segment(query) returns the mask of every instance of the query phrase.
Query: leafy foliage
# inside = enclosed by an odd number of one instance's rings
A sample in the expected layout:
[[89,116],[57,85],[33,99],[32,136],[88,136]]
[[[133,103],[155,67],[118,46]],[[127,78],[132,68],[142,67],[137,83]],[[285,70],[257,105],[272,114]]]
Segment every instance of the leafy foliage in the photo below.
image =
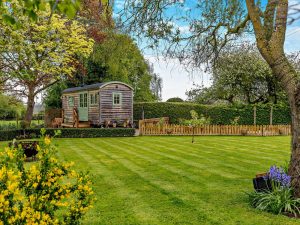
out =
[[19,117],[24,113],[25,109],[25,108],[22,102],[14,97],[15,96],[9,96],[2,94],[0,94],[0,118],[2,119],[11,118],[15,118],[16,116],[20,116]]
[[[80,0],[63,0],[59,1],[51,0],[33,0],[29,1],[19,0],[8,0],[6,1],[0,1],[0,16],[2,21],[7,24],[20,26],[21,23],[18,17],[13,13],[17,10],[19,10],[19,5],[23,5],[23,12],[22,10],[23,15],[27,17],[27,19],[37,21],[41,12],[47,11],[49,7],[51,10],[51,14],[56,13],[61,13],[70,17],[74,17],[76,13],[80,6]],[[8,5],[10,7],[9,11],[6,10]]]
[[[6,224],[79,224],[80,220],[90,207],[93,201],[91,183],[90,179],[85,173],[78,173],[72,170],[72,164],[68,163],[61,163],[56,157],[56,151],[51,143],[51,139],[45,135],[45,130],[42,130],[41,140],[37,146],[38,154],[38,162],[29,166],[25,165],[24,151],[20,148],[16,149],[12,147],[11,149],[7,148],[1,153],[0,170],[0,202],[1,200],[0,209],[1,212],[0,217],[1,221]],[[61,216],[57,213],[61,211]]]
[[[70,20],[56,14],[52,15],[51,20],[47,20],[50,16],[50,9],[40,13],[38,22],[29,21],[27,17],[23,15],[23,7],[24,3],[15,8],[14,15],[22,25],[18,29],[14,29],[1,21],[1,31],[0,44],[1,44],[0,53],[1,76],[7,77],[8,81],[5,84],[7,90],[23,97],[27,97],[27,109],[25,119],[30,125],[34,104],[35,96],[47,88],[60,80],[64,76],[71,76],[75,72],[75,68],[74,64],[77,60],[76,55],[83,57],[87,57],[90,53],[93,45],[93,41],[86,37],[86,30],[79,22]],[[10,11],[9,6],[5,10]]]
[[62,108],[62,100],[61,102],[62,91],[67,88],[67,86],[65,82],[60,82],[56,84],[55,84],[47,89],[45,96],[43,101],[46,107],[49,108]]
[[201,113],[200,117],[197,112],[195,110],[191,110],[190,112],[191,118],[192,119],[186,120],[181,121],[182,124],[187,125],[193,127],[195,127],[204,125],[208,125],[210,124],[210,120],[209,118],[205,118]]
[[[195,110],[199,115],[203,114],[205,117],[209,117],[211,121],[211,124],[217,124],[230,125],[236,117],[240,117],[238,123],[242,125],[244,124],[247,125],[253,124],[253,105],[206,105],[187,103],[156,102],[158,103],[134,103],[134,120],[138,120],[142,118],[142,113],[143,109],[145,118],[152,118],[169,117],[171,123],[178,123],[182,119],[190,119],[190,111]],[[279,104],[273,106],[273,124],[290,124],[290,110],[288,106]],[[267,104],[260,104],[256,106],[257,108],[257,125],[268,125],[270,121],[270,110],[271,106]]]
[[264,60],[254,46],[248,43],[246,43],[241,46],[233,46],[229,48],[218,57],[212,70],[213,85],[208,88],[196,86],[195,88],[187,92],[190,101],[201,103],[206,103],[210,104],[222,101],[229,103],[244,103],[248,104],[263,103],[267,103],[269,102],[277,104],[279,102],[287,102],[286,96],[279,84],[275,79],[269,66]]
[[184,100],[178,97],[172,97],[174,98],[170,98],[165,102],[184,102]]
[[273,213],[275,214],[286,213],[290,213],[295,215],[300,214],[300,199],[294,199],[293,194],[293,192],[291,188],[283,188],[279,186],[275,186],[272,190],[273,191],[257,192],[253,192],[249,194],[249,199],[252,206],[260,210]]

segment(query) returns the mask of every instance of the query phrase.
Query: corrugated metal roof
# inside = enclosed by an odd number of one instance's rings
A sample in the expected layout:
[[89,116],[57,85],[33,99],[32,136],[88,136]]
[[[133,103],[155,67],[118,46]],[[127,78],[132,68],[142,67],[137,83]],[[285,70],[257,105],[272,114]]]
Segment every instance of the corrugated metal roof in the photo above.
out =
[[106,83],[94,83],[96,84],[86,85],[78,87],[69,88],[64,90],[63,93],[75,92],[80,91],[86,90],[97,89],[104,84]]

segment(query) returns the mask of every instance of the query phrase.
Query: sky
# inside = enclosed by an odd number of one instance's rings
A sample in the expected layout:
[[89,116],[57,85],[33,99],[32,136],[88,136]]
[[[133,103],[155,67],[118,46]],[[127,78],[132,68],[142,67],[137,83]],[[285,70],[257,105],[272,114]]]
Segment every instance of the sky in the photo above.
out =
[[[193,84],[208,86],[212,83],[210,74],[205,73],[203,69],[199,69],[198,71],[192,71],[192,68],[186,68],[179,63],[177,59],[165,59],[161,56],[152,55],[148,52],[144,54],[146,59],[153,63],[155,73],[159,74],[163,81],[162,96],[162,100],[165,101],[172,97],[179,97],[185,100],[188,97],[184,94],[193,87]],[[287,32],[286,34],[285,51],[288,52],[300,51],[300,18],[299,20],[288,26]],[[116,14],[116,12],[123,7],[124,0],[115,0],[115,6],[114,10]],[[299,3],[300,5],[300,0],[290,0],[289,4],[292,5]],[[188,29],[185,24],[179,24],[178,27],[182,30]],[[187,0],[189,6],[196,0]],[[267,0],[262,0],[265,2]]]

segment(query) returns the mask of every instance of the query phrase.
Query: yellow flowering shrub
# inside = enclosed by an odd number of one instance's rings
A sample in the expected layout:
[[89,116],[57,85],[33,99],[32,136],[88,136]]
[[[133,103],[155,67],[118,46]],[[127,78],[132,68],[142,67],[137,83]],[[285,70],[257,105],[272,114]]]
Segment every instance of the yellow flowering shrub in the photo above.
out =
[[45,130],[41,130],[41,140],[37,148],[38,149],[37,162],[25,163],[25,158],[23,150],[19,148],[5,148],[5,151],[1,153],[0,158],[0,224],[80,224],[81,219],[91,206],[94,200],[93,193],[91,186],[91,181],[88,175],[83,173],[78,173],[72,169],[72,163],[64,163],[59,161],[56,156],[56,151],[51,142],[51,138],[45,135]]

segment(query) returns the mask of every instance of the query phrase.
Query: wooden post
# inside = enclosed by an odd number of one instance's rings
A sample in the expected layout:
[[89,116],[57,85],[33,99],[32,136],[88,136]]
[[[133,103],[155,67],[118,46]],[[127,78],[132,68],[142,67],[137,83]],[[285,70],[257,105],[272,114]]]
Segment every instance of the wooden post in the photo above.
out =
[[254,115],[254,125],[256,125],[256,109],[257,111],[256,104],[253,109],[254,110],[253,115],[254,113],[253,117]]
[[144,120],[139,120],[139,135],[142,136],[144,132],[143,128],[144,124]]
[[271,105],[270,114],[270,125],[273,125],[273,105]]
[[16,115],[16,124],[18,130],[19,127],[19,123],[18,112]]

